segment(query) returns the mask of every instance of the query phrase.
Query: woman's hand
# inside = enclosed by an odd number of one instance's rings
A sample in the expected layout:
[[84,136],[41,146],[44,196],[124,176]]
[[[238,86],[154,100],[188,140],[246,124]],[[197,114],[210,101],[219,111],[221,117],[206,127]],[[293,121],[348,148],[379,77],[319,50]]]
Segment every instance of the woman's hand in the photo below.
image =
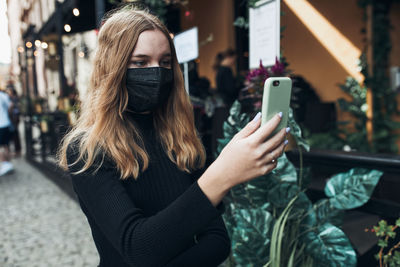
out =
[[285,140],[289,128],[283,129],[272,137],[268,138],[279,123],[281,119],[281,114],[276,115],[264,125],[260,127],[261,122],[259,113],[253,121],[249,122],[240,132],[236,134],[232,140],[227,144],[213,164],[209,167],[198,181],[200,187],[214,205],[218,204],[229,189],[236,185],[268,173],[276,167],[277,163],[277,158],[282,155],[284,148],[287,143]]

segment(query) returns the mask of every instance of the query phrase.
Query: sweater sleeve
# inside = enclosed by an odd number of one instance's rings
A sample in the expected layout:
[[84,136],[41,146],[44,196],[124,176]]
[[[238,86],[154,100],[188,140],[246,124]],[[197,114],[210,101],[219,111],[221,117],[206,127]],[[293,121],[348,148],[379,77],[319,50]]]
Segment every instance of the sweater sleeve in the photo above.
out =
[[206,229],[196,236],[197,238],[197,243],[175,258],[165,266],[169,267],[180,266],[199,267],[210,266],[208,267],[217,266],[220,264],[229,256],[231,243],[223,221],[221,217],[216,218]]
[[[79,162],[69,168],[75,191],[96,223],[107,238],[119,252],[127,263],[134,266],[162,266],[180,254],[193,244],[193,237],[207,227],[214,220],[220,216],[220,212],[214,207],[199,187],[197,182],[193,183],[184,193],[163,210],[150,217],[145,217],[142,212],[132,201],[119,179],[119,173],[112,165],[104,162],[95,174],[92,168],[80,174],[73,174],[81,168],[83,163]],[[69,165],[77,158],[70,149],[67,155]]]

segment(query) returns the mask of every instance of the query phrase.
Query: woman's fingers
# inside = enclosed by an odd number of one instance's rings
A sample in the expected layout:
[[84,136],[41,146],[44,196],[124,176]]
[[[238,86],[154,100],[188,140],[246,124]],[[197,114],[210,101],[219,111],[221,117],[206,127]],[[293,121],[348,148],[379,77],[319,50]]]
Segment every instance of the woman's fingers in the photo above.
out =
[[279,124],[281,120],[282,116],[282,113],[278,113],[270,119],[267,123],[262,126],[256,131],[254,133],[251,137],[256,143],[263,143],[272,133]]
[[236,137],[242,138],[246,138],[247,137],[253,133],[260,127],[261,121],[261,114],[259,111],[257,114],[252,121],[251,121],[240,131],[236,134]]
[[276,166],[277,160],[283,153],[286,145],[287,145],[286,139],[285,141],[281,142],[279,146],[275,147],[274,149],[269,152],[265,154],[264,159],[263,157],[264,164],[272,164]]
[[277,161],[273,161],[275,162],[270,162],[266,164],[265,165],[260,175],[265,175],[269,173],[274,169],[277,167]]
[[283,129],[281,130],[272,137],[260,145],[259,148],[262,152],[263,156],[268,153],[269,153],[282,144],[286,138],[287,134],[290,130],[289,126],[288,128]]

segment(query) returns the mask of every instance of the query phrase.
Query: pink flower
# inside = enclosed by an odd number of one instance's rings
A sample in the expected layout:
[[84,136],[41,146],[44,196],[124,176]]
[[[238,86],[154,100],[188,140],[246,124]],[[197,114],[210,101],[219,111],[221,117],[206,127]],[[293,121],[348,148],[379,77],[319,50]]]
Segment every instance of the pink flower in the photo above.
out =
[[271,71],[275,76],[279,76],[283,74],[285,70],[285,68],[284,64],[279,61],[277,57],[276,58],[275,65],[271,67]]
[[258,68],[250,71],[247,75],[244,83],[245,87],[241,90],[239,98],[244,101],[250,102],[254,110],[255,111],[260,110],[262,101],[261,100],[263,92],[264,84],[265,80],[269,77],[274,76],[281,76],[285,75],[285,65],[276,58],[274,66],[268,68],[264,67],[260,59],[260,64]]
[[262,65],[262,60],[260,60],[260,64],[259,68],[253,70],[249,72],[246,78],[247,81],[251,81],[257,79],[261,79],[263,83],[269,76],[270,76],[267,69]]

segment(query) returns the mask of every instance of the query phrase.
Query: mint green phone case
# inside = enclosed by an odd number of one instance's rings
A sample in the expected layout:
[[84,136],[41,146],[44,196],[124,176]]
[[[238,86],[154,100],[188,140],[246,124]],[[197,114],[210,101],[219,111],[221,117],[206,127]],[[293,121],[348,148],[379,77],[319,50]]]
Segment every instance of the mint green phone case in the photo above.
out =
[[273,131],[272,135],[276,134],[280,129],[287,127],[289,108],[290,100],[291,96],[292,82],[290,78],[286,77],[271,77],[266,80],[264,84],[264,88],[262,104],[262,124],[264,124],[272,118],[276,113],[282,112],[283,114],[281,121],[277,128]]

